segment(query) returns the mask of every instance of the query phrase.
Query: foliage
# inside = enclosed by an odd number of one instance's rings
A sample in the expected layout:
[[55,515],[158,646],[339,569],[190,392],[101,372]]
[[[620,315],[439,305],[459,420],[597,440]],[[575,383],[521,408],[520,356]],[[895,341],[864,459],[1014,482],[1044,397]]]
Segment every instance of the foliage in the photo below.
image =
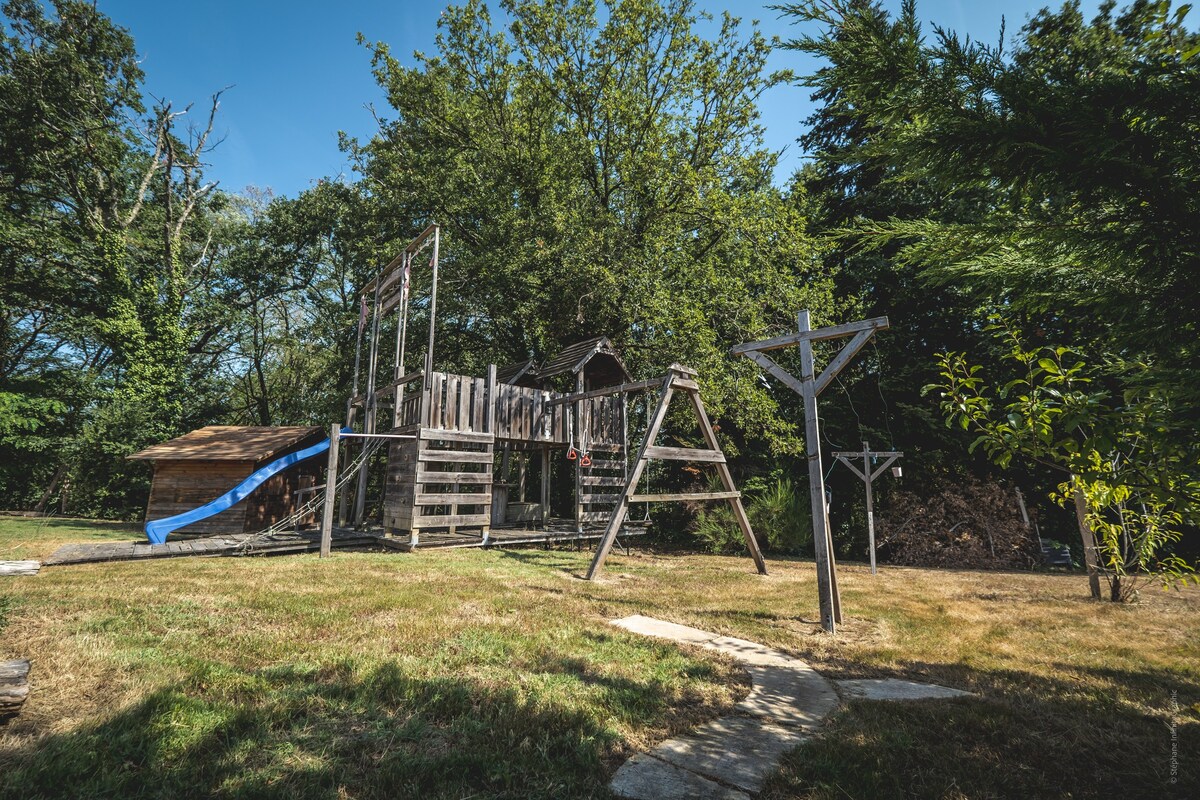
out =
[[477,370],[489,360],[543,358],[588,335],[607,334],[622,348],[635,375],[657,374],[673,360],[698,368],[713,412],[786,450],[797,448],[794,430],[779,419],[776,401],[758,385],[752,364],[733,362],[726,352],[730,344],[793,327],[796,308],[812,307],[819,316],[831,314],[830,284],[805,233],[805,216],[770,181],[776,157],[763,146],[756,102],[762,92],[788,76],[764,72],[770,46],[756,30],[743,34],[737,20],[725,16],[710,40],[696,32],[701,15],[692,0],[622,0],[597,7],[587,0],[507,1],[500,4],[509,22],[499,28],[479,1],[445,10],[434,55],[416,54],[416,67],[403,67],[382,42],[373,47],[375,70],[396,114],[372,141],[352,145],[379,223],[407,232],[434,218],[444,226],[446,244],[439,299],[439,350],[452,366]]
[[[790,479],[777,472],[767,478],[747,481],[743,486],[743,504],[761,549],[784,554],[795,554],[810,550],[812,541],[809,506],[804,492],[798,492]],[[721,502],[699,507],[692,523],[692,532],[708,551],[717,554],[739,554],[747,552],[745,539],[728,504]],[[719,483],[713,483],[711,490],[721,490]]]
[[[1085,518],[1097,538],[1097,552],[1114,601],[1133,598],[1138,577],[1148,572],[1159,576],[1165,585],[1197,579],[1192,566],[1167,551],[1180,537],[1179,522],[1200,510],[1200,464],[1195,443],[1172,427],[1173,416],[1161,390],[1150,382],[1138,390],[1115,392],[1104,384],[1102,372],[1086,363],[1081,354],[1066,347],[1027,347],[1013,328],[996,325],[997,337],[1009,343],[1008,361],[1018,372],[1011,380],[993,389],[986,381],[979,366],[969,364],[964,353],[946,353],[941,356],[941,380],[926,389],[939,392],[946,421],[976,435],[971,447],[982,447],[997,464],[1007,467],[1017,455],[1054,467],[1067,476],[1054,497],[1064,505],[1078,494],[1086,501]],[[1120,368],[1129,371],[1135,366],[1127,363]]]

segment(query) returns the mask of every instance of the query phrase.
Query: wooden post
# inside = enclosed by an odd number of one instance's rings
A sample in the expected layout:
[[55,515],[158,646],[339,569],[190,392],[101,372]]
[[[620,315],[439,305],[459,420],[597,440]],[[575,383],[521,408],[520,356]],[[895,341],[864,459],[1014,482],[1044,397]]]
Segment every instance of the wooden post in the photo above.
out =
[[1088,505],[1082,489],[1081,481],[1078,475],[1072,475],[1073,496],[1075,505],[1077,520],[1083,544],[1085,565],[1087,569],[1091,595],[1094,599],[1101,600],[1101,589],[1100,585],[1096,542],[1094,533],[1087,520]]
[[541,479],[540,512],[541,523],[543,528],[547,525],[550,515],[550,483],[551,455],[549,447],[543,447],[541,455]]
[[[821,626],[830,633],[836,633],[830,560],[830,552],[825,498],[824,475],[820,450],[819,427],[815,368],[811,340],[802,338],[799,343],[801,363],[801,375],[800,380],[806,427],[805,440],[809,475],[813,530],[817,567],[817,578]],[[808,310],[802,310],[798,317],[798,330],[802,334],[811,330],[810,315]]]
[[320,558],[324,558],[330,556],[336,491],[336,486],[338,479],[338,467],[340,428],[335,424],[330,427],[330,435],[321,530]]
[[869,447],[867,442],[863,442],[864,454],[863,454],[866,477],[866,509],[868,525],[868,536],[871,575],[877,574],[876,559],[875,528],[873,514],[873,494]]
[[434,351],[438,277],[438,268],[440,241],[440,228],[436,228],[434,232],[434,238],[432,258],[432,281],[430,301],[430,315],[427,350],[425,359],[426,385],[430,382],[433,370],[434,362],[433,355]]

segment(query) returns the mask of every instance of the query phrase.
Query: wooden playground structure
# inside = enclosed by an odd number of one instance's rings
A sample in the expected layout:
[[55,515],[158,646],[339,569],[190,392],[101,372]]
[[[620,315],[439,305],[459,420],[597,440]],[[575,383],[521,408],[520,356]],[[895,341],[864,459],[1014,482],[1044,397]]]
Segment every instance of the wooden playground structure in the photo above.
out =
[[[730,504],[760,573],[766,571],[755,537],[702,402],[694,370],[674,363],[662,377],[634,382],[609,339],[598,337],[579,342],[541,364],[530,360],[500,368],[491,364],[483,377],[436,370],[434,356],[440,228],[431,224],[362,289],[353,387],[344,424],[331,426],[326,482],[297,513],[321,512],[322,555],[327,555],[334,532],[367,526],[367,506],[377,506],[387,546],[406,551],[432,547],[482,547],[494,544],[600,540],[588,577],[597,575],[617,538],[645,533],[649,523],[631,523],[628,511],[632,503],[723,500]],[[713,467],[722,482],[722,491],[656,494],[640,490],[651,460],[689,461]],[[429,331],[421,369],[406,372],[412,270],[430,253]],[[686,395],[706,448],[663,447],[655,444],[673,396]],[[565,458],[572,488],[572,514],[552,515],[553,463]],[[630,398],[644,393],[648,421],[635,457],[630,459]],[[372,497],[372,471],[384,459],[381,496]]]

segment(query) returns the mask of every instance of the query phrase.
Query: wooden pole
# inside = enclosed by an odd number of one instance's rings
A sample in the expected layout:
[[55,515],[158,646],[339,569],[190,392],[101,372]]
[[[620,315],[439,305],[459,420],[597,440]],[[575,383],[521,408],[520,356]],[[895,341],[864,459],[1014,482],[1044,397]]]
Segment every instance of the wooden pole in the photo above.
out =
[[435,339],[435,330],[437,295],[439,250],[440,246],[440,227],[434,230],[434,238],[432,260],[432,282],[430,300],[430,315],[427,350],[425,360],[426,386],[431,384],[434,362],[433,358]]
[[873,507],[872,470],[870,462],[870,451],[868,443],[863,441],[863,452],[866,493],[866,507],[868,526],[869,552],[871,575],[877,575],[875,533],[873,513]]
[[327,470],[321,529],[320,557],[324,558],[330,556],[338,469],[340,428],[335,424],[330,427],[330,442],[328,452]]
[[[836,633],[828,526],[825,497],[824,476],[820,448],[815,368],[811,340],[802,337],[799,342],[801,365],[801,386],[806,428],[806,454],[808,462],[814,543],[817,565],[817,578],[821,626],[829,633]],[[802,334],[811,330],[809,310],[802,310],[798,316],[798,330]]]

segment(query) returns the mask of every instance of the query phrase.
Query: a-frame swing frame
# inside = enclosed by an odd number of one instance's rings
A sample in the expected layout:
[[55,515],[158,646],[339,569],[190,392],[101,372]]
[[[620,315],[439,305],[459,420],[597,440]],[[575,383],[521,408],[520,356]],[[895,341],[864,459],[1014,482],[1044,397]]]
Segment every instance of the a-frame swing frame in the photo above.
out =
[[[653,414],[633,467],[629,474],[586,576],[589,581],[599,574],[627,517],[630,503],[643,502],[702,501],[724,500],[729,503],[759,573],[767,574],[766,565],[720,446],[699,394],[695,370],[673,363],[661,383],[658,405]],[[638,494],[638,486],[650,459],[669,460],[713,464],[721,480],[724,491],[650,494]],[[681,448],[654,445],[675,393],[685,394],[696,416],[706,448]]]

